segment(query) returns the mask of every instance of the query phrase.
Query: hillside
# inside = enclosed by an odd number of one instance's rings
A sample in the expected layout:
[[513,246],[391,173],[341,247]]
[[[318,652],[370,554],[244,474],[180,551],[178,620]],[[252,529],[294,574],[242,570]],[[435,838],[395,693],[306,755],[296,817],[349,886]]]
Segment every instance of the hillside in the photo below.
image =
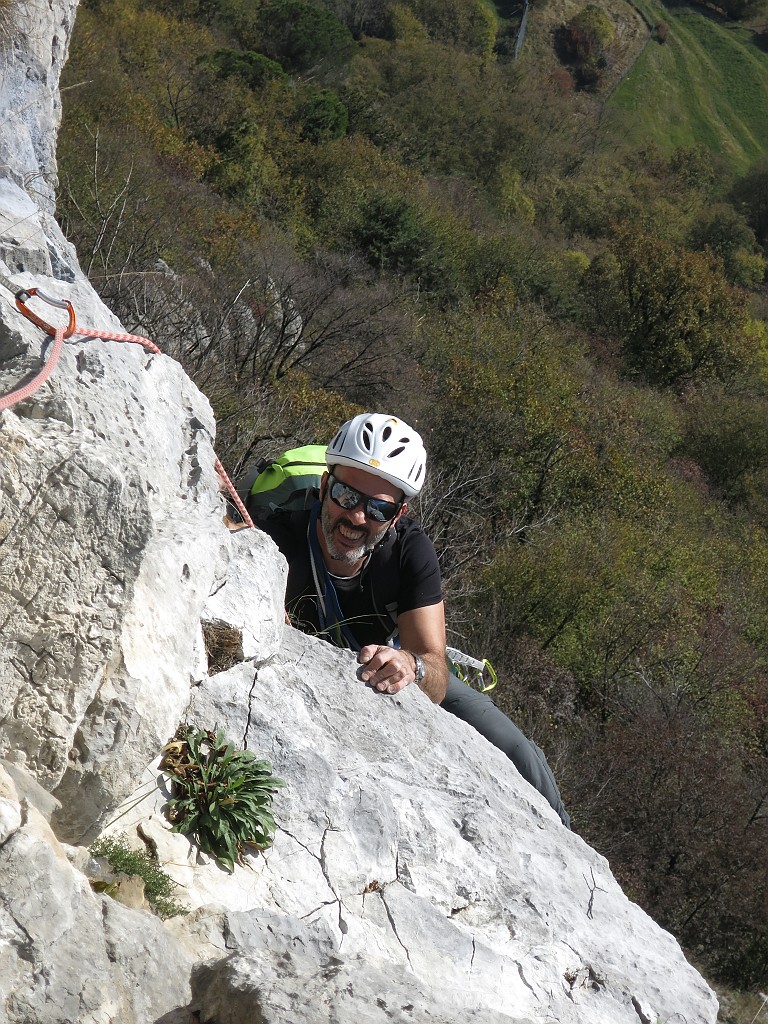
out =
[[[362,683],[354,656],[284,623],[285,560],[265,532],[227,529],[213,448],[215,425],[210,404],[176,362],[144,339],[130,338],[92,289],[50,211],[52,193],[32,195],[24,187],[42,175],[58,125],[58,83],[75,5],[63,0],[42,11],[32,39],[20,33],[7,57],[0,95],[4,108],[30,112],[6,146],[0,185],[0,223],[4,224],[0,298],[0,902],[3,942],[0,960],[0,1017],[4,1024],[294,1024],[392,1024],[515,1024],[551,1017],[565,1024],[625,1024],[678,1017],[714,1024],[718,1000],[674,939],[623,893],[604,858],[566,827],[502,753],[428,699],[415,684],[387,697]],[[179,818],[182,788],[195,777],[192,816]],[[200,314],[186,305],[185,330],[205,329]],[[51,329],[30,306],[57,325],[68,308],[69,329]],[[273,345],[281,340],[274,319],[267,332]]]
[[723,158],[727,166],[739,172],[768,151],[768,50],[754,31],[724,19],[689,8],[646,2],[638,5],[652,23],[665,20],[670,28],[666,42],[649,45],[610,100],[611,119],[632,145],[643,145],[650,141],[667,150],[680,145],[703,144]]
[[[585,5],[579,0],[549,0],[543,3],[533,3],[529,12],[529,23],[524,47],[520,59],[526,62],[533,62],[550,71],[558,65],[554,50],[554,36],[558,28],[576,14]],[[648,27],[640,8],[627,0],[607,0],[600,6],[617,26],[617,37],[612,52],[612,66],[608,81],[608,87],[626,70],[646,40],[648,33]]]
[[[723,158],[727,167],[741,172],[768,150],[768,48],[758,28],[748,27],[697,7],[643,0],[638,3],[615,0],[601,6],[616,26],[616,38],[610,49],[609,64],[602,85],[593,98],[598,109],[608,100],[603,115],[603,127],[609,129],[605,146],[641,147],[653,143],[666,153],[678,146],[702,144]],[[553,72],[559,65],[553,49],[557,29],[584,6],[576,0],[555,0],[531,7],[527,36],[520,61]],[[656,37],[644,48],[650,28],[661,21],[669,27],[663,43]]]

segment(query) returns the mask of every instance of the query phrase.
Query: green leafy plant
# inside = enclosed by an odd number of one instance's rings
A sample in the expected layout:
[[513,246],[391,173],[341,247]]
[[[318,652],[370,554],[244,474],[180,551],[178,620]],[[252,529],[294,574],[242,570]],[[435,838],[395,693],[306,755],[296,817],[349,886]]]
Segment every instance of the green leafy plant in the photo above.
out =
[[[186,914],[187,910],[176,900],[174,894],[177,884],[147,852],[131,848],[124,833],[99,837],[89,850],[93,858],[105,858],[115,873],[130,876],[138,876],[143,880],[145,897],[155,912],[164,919]],[[109,886],[102,888],[109,894]]]
[[168,817],[175,831],[189,836],[205,852],[217,858],[228,871],[233,872],[235,862],[240,863],[246,845],[261,849],[271,845],[276,827],[271,811],[272,793],[285,783],[271,774],[271,765],[248,751],[238,749],[226,741],[221,731],[197,730],[182,725],[172,741],[166,745],[160,768],[169,774],[172,784],[172,796],[168,803]]

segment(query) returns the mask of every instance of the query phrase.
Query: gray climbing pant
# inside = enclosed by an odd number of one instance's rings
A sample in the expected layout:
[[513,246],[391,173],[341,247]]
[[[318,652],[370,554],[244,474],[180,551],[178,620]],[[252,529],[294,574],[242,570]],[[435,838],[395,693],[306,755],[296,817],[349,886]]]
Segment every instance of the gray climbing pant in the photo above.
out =
[[524,735],[521,731],[494,703],[488,695],[475,690],[450,673],[446,696],[439,706],[472,726],[494,745],[505,753],[515,765],[522,777],[544,796],[559,816],[566,827],[571,828],[570,817],[565,809],[553,774],[541,749]]

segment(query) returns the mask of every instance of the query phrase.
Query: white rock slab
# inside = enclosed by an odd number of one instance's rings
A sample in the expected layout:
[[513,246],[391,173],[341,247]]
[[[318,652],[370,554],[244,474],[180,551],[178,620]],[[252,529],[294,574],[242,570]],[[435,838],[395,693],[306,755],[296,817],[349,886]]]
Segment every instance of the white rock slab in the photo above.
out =
[[72,867],[45,820],[34,810],[14,797],[13,782],[0,767],[0,807],[14,802],[16,825],[0,842],[0,876],[3,880],[0,902],[0,1001],[4,1024],[146,1024],[189,1004],[191,966],[187,953],[153,915],[131,910],[104,896],[93,894],[84,875]]
[[274,797],[280,830],[270,851],[252,856],[231,876],[210,858],[196,858],[186,839],[169,833],[162,811],[164,795],[148,778],[143,800],[114,823],[149,835],[195,916],[192,930],[179,920],[171,927],[204,959],[215,961],[193,986],[200,1006],[218,1006],[226,992],[246,992],[268,1022],[288,1024],[297,1008],[279,987],[289,984],[277,958],[264,953],[265,927],[255,924],[233,943],[234,921],[256,922],[282,915],[282,928],[301,921],[303,950],[314,944],[314,957],[288,972],[314,993],[330,946],[338,977],[361,977],[355,999],[329,983],[323,991],[334,1020],[388,1020],[388,1010],[409,991],[417,1016],[449,1020],[475,1014],[477,1020],[553,1019],[594,1024],[637,1024],[640,1015],[714,1022],[718,1006],[708,986],[685,961],[675,940],[623,895],[605,860],[564,827],[544,799],[523,781],[506,758],[471,729],[410,688],[394,698],[377,695],[357,680],[351,657],[287,628],[281,652],[267,665],[243,664],[198,686],[186,718],[201,728],[223,727],[229,737],[268,759],[289,786]]
[[241,637],[241,657],[246,660],[265,661],[272,657],[279,648],[283,632],[285,583],[287,576],[287,566],[284,558],[274,544],[261,531],[248,529],[231,533],[232,558],[236,561],[236,570],[215,583],[213,591],[206,602],[202,614],[203,623],[214,625],[225,625],[238,631]]

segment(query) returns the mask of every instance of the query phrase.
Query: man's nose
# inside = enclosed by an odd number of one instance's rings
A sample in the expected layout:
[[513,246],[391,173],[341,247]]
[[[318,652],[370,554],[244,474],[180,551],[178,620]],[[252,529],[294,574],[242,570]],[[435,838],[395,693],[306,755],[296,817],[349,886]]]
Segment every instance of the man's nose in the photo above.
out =
[[351,511],[350,515],[353,521],[356,525],[361,526],[365,524],[366,520],[364,508],[364,504],[361,502]]

